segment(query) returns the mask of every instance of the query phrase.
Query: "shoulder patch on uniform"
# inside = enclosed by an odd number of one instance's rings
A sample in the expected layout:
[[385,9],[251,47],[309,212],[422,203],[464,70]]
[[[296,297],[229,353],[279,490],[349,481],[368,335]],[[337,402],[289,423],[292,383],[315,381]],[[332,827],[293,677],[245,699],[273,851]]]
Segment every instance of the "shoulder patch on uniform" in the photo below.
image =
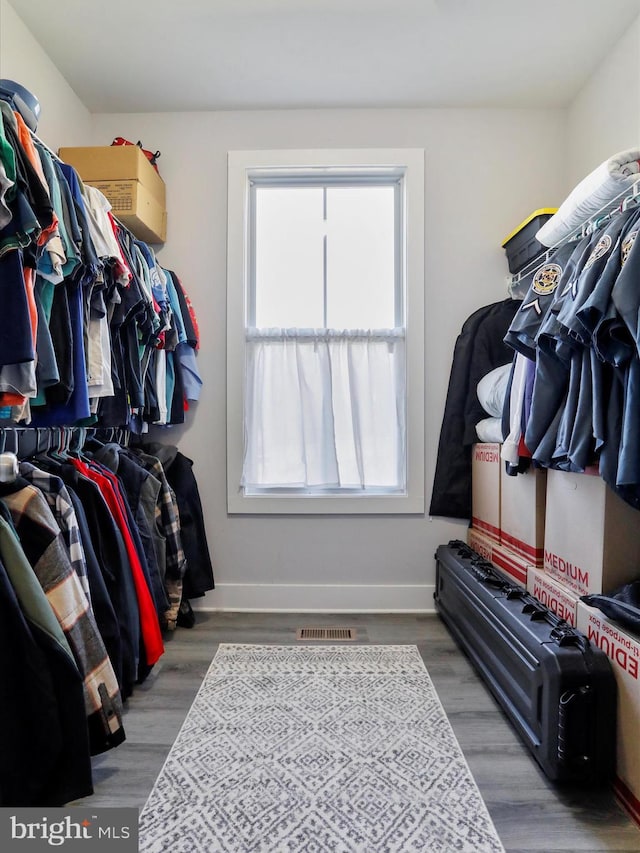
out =
[[588,270],[596,261],[607,253],[611,247],[612,243],[611,235],[605,234],[600,239],[591,253],[585,265],[584,270]]
[[522,305],[520,310],[523,312],[527,311],[532,308],[539,317],[542,312],[540,305],[539,299],[536,299]]
[[627,259],[638,233],[637,229],[628,234],[622,243],[621,252],[621,263],[623,266]]
[[560,280],[562,273],[562,267],[554,263],[546,264],[537,271],[533,279],[532,286],[534,291],[539,294],[544,295],[552,293],[556,288]]

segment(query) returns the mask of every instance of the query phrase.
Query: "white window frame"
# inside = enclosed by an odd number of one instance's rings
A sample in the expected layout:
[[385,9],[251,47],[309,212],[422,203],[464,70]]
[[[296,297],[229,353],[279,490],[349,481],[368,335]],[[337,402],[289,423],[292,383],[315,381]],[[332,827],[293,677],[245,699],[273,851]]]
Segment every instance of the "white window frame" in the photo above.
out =
[[[229,151],[228,156],[227,322],[227,506],[229,514],[423,514],[425,505],[424,484],[424,149],[323,149],[319,150],[281,150]],[[249,244],[251,176],[256,174],[279,173],[296,170],[317,171],[320,177],[329,170],[344,169],[345,173],[370,172],[377,170],[395,170],[402,175],[402,215],[404,230],[404,285],[403,304],[406,333],[407,405],[406,418],[407,460],[406,492],[399,494],[374,494],[347,492],[343,494],[275,493],[245,494],[240,485],[244,450],[243,417],[245,369],[245,340],[250,282]]]

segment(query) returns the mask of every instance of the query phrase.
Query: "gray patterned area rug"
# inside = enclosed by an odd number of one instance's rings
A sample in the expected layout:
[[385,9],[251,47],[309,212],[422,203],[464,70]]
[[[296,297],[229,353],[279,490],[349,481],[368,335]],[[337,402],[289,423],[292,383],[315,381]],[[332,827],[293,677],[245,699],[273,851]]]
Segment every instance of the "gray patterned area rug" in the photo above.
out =
[[416,647],[368,645],[307,647],[221,644],[140,816],[140,852],[145,853],[394,853],[455,853],[505,853],[485,805]]

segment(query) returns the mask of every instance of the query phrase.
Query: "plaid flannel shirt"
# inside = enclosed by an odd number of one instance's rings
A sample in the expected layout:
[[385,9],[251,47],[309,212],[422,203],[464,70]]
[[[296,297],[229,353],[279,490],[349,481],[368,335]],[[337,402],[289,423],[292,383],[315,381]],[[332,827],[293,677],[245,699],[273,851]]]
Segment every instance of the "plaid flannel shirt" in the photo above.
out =
[[167,626],[172,629],[176,627],[178,611],[182,595],[182,580],[188,565],[182,544],[180,519],[175,495],[168,482],[161,462],[155,457],[136,449],[134,453],[137,461],[160,481],[161,485],[156,512],[156,522],[166,541],[166,567],[165,586],[171,605],[166,614]]
[[62,534],[69,556],[72,567],[76,571],[90,604],[91,600],[86,560],[80,530],[72,502],[64,482],[55,475],[40,469],[26,461],[21,461],[20,466],[20,475],[41,491],[47,501]]

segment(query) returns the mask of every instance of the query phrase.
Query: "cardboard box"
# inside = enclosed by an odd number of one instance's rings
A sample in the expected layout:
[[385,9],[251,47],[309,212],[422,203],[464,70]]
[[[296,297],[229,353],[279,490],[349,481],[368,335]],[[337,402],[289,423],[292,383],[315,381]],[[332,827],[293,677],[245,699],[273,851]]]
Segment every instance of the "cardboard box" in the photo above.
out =
[[154,198],[162,209],[166,209],[166,191],[164,182],[137,145],[131,146],[100,146],[60,148],[58,154],[63,161],[74,167],[83,181],[93,184],[97,181],[139,181]]
[[500,543],[528,560],[533,565],[542,567],[544,556],[544,540],[547,470],[532,468],[514,477],[507,475],[505,467],[501,465],[500,502]]
[[166,240],[166,213],[140,181],[131,181],[87,181],[87,183],[97,188],[104,194],[111,204],[113,215],[120,221],[139,239],[148,243],[160,243]]
[[621,628],[598,609],[590,607],[579,601],[577,612],[577,627],[595,645],[606,653],[611,660],[618,689],[616,771],[615,791],[622,804],[636,822],[640,823],[640,720],[640,638]]
[[487,536],[477,529],[473,528],[469,528],[467,532],[467,544],[482,557],[490,561],[491,561],[493,550],[493,546],[496,544],[494,540]]
[[527,584],[527,590],[544,605],[550,609],[569,624],[575,628],[577,617],[577,608],[579,597],[573,593],[564,585],[555,580],[541,569],[532,566],[528,569]]
[[488,536],[478,529],[469,528],[467,535],[467,544],[509,577],[507,579],[523,587],[526,586],[528,573],[530,566],[526,559],[521,557],[498,543],[493,538]]
[[502,465],[500,457],[500,444],[494,443],[476,443],[472,448],[472,527],[494,539],[496,543],[500,543],[500,473]]
[[625,583],[640,577],[640,512],[632,508],[614,493],[598,475],[575,474],[549,469],[547,479],[544,554],[544,569],[579,595],[594,593],[608,593]]

